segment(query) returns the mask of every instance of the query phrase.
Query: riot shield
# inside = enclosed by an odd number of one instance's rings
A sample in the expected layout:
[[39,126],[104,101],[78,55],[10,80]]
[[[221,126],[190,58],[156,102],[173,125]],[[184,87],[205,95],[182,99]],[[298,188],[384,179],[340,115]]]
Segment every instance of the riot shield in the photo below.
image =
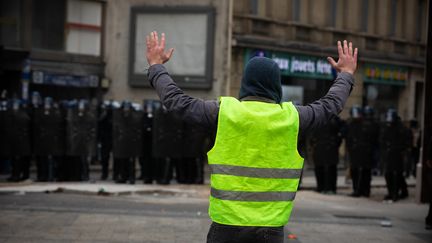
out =
[[67,110],[66,125],[66,155],[73,156],[92,156],[96,155],[97,141],[97,121],[96,110],[92,109],[86,109],[85,112],[81,113],[75,108],[71,108]]
[[8,121],[10,118],[9,114],[11,113],[6,108],[2,110],[0,106],[0,157],[8,157],[11,155],[10,150],[11,149],[9,140],[10,132],[8,132],[9,128],[9,124],[12,122]]
[[11,155],[16,156],[31,156],[31,146],[30,123],[30,118],[28,114],[26,109],[19,109],[17,110],[13,110],[9,111],[10,119],[7,119],[9,124],[7,124],[7,138],[9,139]]
[[131,110],[126,112],[122,109],[115,109],[113,112],[113,156],[116,158],[123,158],[138,157],[142,155],[143,146],[142,142],[143,132],[143,111]]
[[154,158],[181,158],[183,151],[182,138],[182,134],[183,124],[178,114],[174,112],[169,112],[163,109],[158,109],[160,110],[155,111],[155,116],[153,122],[153,148],[152,146],[153,153]]
[[208,134],[203,128],[193,124],[187,123],[189,122],[184,122],[183,131],[182,141],[183,150],[182,148],[183,154],[182,152],[183,157],[195,158],[199,158],[204,157],[207,151],[208,147]]
[[63,117],[62,112],[58,109],[51,109],[48,113],[43,109],[35,109],[33,115],[33,151],[36,156],[46,156],[50,155],[55,156],[60,156],[64,155],[65,146],[65,126]]

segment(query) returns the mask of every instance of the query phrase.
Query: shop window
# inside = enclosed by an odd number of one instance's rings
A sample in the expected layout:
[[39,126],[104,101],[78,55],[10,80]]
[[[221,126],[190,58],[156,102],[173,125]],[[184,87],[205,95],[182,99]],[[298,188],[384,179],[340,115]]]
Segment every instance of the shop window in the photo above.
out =
[[20,26],[20,10],[21,6],[20,1],[0,0],[0,45],[15,47],[19,46],[20,42],[20,30],[19,32]]
[[174,47],[175,51],[171,61],[165,64],[170,73],[179,85],[184,88],[211,88],[213,79],[213,72],[214,14],[214,9],[209,7],[177,7],[173,8],[163,7],[133,7],[131,11],[131,26],[129,74],[129,83],[133,86],[149,86],[147,79],[148,64],[146,58],[146,42],[145,38],[151,31],[156,30],[160,33],[164,32],[167,36],[167,40],[166,44],[167,48]]

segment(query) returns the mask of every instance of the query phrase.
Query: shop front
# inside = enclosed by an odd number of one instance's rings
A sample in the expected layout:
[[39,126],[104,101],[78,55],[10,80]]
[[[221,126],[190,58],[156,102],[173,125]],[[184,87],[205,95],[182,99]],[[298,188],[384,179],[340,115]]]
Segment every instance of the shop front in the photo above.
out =
[[[373,107],[377,116],[381,120],[383,120],[385,116],[386,111],[391,108],[400,111],[401,94],[407,87],[409,81],[408,78],[409,69],[406,67],[391,65],[376,64],[370,63],[366,63],[364,68],[363,81],[364,85],[363,102],[364,107],[367,105]],[[404,103],[408,102],[406,99]]]

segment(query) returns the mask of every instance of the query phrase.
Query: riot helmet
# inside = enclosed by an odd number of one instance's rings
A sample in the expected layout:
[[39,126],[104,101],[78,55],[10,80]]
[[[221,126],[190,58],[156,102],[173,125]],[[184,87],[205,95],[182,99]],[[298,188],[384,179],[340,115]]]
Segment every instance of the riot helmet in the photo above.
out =
[[365,118],[372,119],[373,119],[374,115],[374,109],[370,106],[365,106],[363,109],[363,113]]
[[362,117],[362,111],[360,106],[356,105],[355,105],[351,108],[350,112],[351,118],[356,119],[358,119]]
[[1,100],[6,100],[7,98],[7,90],[3,89],[5,90],[2,90],[0,97]]
[[123,111],[123,115],[128,116],[132,109],[133,109],[132,104],[130,101],[126,100],[125,99],[122,103],[121,107]]
[[144,110],[148,118],[152,118],[153,116],[153,104],[152,100],[144,100]]
[[141,105],[137,103],[132,103],[131,105],[134,111],[142,111],[143,110]]
[[53,99],[50,97],[45,97],[44,102],[44,112],[47,116],[48,115],[53,106]]
[[8,101],[6,100],[0,100],[0,111],[6,111],[8,108]]
[[14,99],[12,105],[12,110],[14,111],[18,111],[20,109],[21,105],[21,100],[17,99]]
[[119,109],[121,106],[121,104],[117,101],[112,101],[112,107],[115,109]]
[[124,111],[130,111],[132,108],[132,103],[130,101],[126,100],[125,99],[122,103],[122,107]]
[[40,93],[36,91],[33,91],[31,95],[31,105],[34,107],[39,107],[42,103],[42,99]]
[[81,99],[80,101],[79,99],[78,106],[78,112],[79,116],[83,116],[85,111],[88,104],[88,103],[85,99]]
[[391,108],[387,110],[386,115],[386,122],[391,123],[396,122],[398,119],[398,115],[396,110],[392,108]]

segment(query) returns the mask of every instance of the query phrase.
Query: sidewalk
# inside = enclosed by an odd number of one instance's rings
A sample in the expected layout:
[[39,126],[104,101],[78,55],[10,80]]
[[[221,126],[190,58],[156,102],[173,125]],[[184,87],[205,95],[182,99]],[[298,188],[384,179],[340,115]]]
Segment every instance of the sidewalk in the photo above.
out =
[[[208,193],[208,190],[205,190],[209,183],[209,175],[206,173],[205,185],[191,185],[177,184],[173,179],[170,185],[144,184],[138,179],[134,185],[124,184],[117,184],[110,180],[106,181],[102,181],[98,180],[100,172],[97,170],[92,170],[90,178],[92,180],[85,182],[37,182],[30,180],[16,183],[6,182],[7,175],[0,176],[0,193],[15,193],[38,192],[60,192],[86,194],[109,195],[152,194],[150,193],[171,194],[180,194],[189,195],[196,194]],[[316,180],[313,171],[309,170],[305,170],[300,187],[303,190],[314,190],[316,187]],[[346,183],[344,172],[340,170],[337,182],[338,190],[350,189],[352,186],[350,182]],[[372,188],[384,188],[386,184],[383,176],[374,176],[372,179]],[[415,187],[416,182],[415,178],[411,177],[406,180],[409,187]],[[36,178],[33,172],[31,178]]]

